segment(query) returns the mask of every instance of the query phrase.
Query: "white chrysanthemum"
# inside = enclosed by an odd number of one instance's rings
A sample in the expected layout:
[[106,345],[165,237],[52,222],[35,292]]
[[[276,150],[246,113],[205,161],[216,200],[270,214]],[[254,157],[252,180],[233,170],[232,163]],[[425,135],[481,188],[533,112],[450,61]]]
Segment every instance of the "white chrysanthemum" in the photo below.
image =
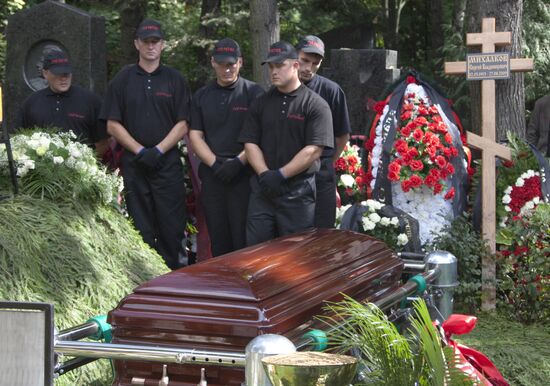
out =
[[505,194],[502,199],[502,203],[505,204],[509,204],[512,200],[510,195],[509,194]]
[[54,164],[60,164],[64,162],[64,158],[60,156],[54,156],[53,159]]
[[391,223],[390,218],[386,217],[382,217],[380,221],[380,224],[384,226],[389,226]]
[[393,226],[397,226],[399,225],[399,221],[398,217],[392,217],[391,219],[391,223]]
[[373,222],[367,217],[363,217],[362,220],[363,229],[366,231],[373,230],[376,226],[377,225]]
[[523,178],[519,177],[516,181],[515,185],[519,187],[520,187],[524,186],[524,182],[525,182]]
[[397,236],[397,245],[400,246],[406,245],[408,242],[409,241],[407,235],[403,233],[402,233]]
[[510,195],[513,189],[511,186],[509,186],[505,189],[504,194]]
[[347,187],[351,187],[354,185],[355,181],[354,177],[348,174],[344,174],[340,176],[340,180],[346,188]]
[[376,224],[377,223],[381,221],[381,217],[376,213],[370,213],[368,216],[368,217],[372,222]]

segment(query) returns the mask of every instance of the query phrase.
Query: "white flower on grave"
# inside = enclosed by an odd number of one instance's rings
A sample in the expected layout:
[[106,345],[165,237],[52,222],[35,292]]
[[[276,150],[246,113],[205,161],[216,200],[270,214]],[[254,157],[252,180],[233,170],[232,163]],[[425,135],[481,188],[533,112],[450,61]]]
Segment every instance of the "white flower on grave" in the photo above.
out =
[[77,170],[85,171],[87,167],[86,163],[82,161],[77,161],[79,162],[76,162],[75,166]]
[[82,154],[78,147],[71,144],[68,148],[70,155],[75,158],[80,158]]
[[512,186],[509,186],[505,189],[504,194],[510,195],[512,191]]
[[511,208],[510,207],[506,205],[505,207],[505,211],[510,212],[511,212]]
[[38,148],[40,144],[38,140],[34,139],[32,139],[27,142],[28,147],[35,150],[36,149]]
[[380,224],[384,226],[388,226],[392,223],[391,222],[390,218],[386,217],[382,217],[380,221]]
[[59,156],[54,156],[53,159],[54,164],[60,164],[64,162],[64,161],[63,157]]
[[521,177],[519,177],[516,181],[515,185],[519,187],[525,186],[524,185],[524,179]]
[[535,205],[537,205],[541,202],[540,197],[534,197],[533,200],[532,200]]
[[397,244],[400,246],[406,245],[408,242],[409,241],[407,235],[403,233],[402,233],[397,236]]
[[377,223],[381,221],[381,217],[376,213],[370,213],[368,217],[370,221],[371,221],[376,224]]
[[38,156],[42,156],[45,155],[48,149],[49,148],[40,145],[40,146],[35,149],[36,153]]
[[362,220],[363,229],[366,231],[373,230],[376,226],[377,225],[373,222],[367,217],[363,217]]
[[510,195],[509,194],[505,194],[502,199],[502,203],[505,204],[509,204],[512,200]]
[[353,187],[355,181],[354,177],[348,174],[344,174],[340,176],[340,179],[344,186],[347,187]]
[[399,221],[398,217],[392,217],[391,219],[391,223],[393,226],[397,226],[399,225]]
[[380,202],[372,199],[368,199],[365,203],[370,209],[376,210],[380,210],[383,206],[384,205]]
[[51,141],[46,137],[42,137],[39,139],[39,143],[40,147],[43,147],[47,149],[49,148],[50,144]]

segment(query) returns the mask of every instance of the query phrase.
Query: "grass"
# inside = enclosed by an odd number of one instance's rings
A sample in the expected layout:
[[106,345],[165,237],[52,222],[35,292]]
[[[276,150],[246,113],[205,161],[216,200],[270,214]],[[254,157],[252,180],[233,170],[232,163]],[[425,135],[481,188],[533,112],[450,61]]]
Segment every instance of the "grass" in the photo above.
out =
[[466,345],[479,350],[491,359],[505,378],[511,385],[522,386],[545,386],[550,384],[550,325],[524,325],[514,321],[507,320],[502,316],[495,313],[484,313],[478,315],[478,322],[476,327],[469,335],[455,336],[456,340]]
[[[102,206],[63,204],[21,195],[15,198],[0,201],[0,299],[16,301],[33,301],[53,303],[55,310],[55,325],[60,330],[81,324],[94,316],[104,314],[116,307],[119,301],[141,283],[168,271],[161,257],[146,245],[128,220],[114,208]],[[56,382],[57,386],[94,385],[110,385],[111,369],[108,361],[100,360],[62,376]]]

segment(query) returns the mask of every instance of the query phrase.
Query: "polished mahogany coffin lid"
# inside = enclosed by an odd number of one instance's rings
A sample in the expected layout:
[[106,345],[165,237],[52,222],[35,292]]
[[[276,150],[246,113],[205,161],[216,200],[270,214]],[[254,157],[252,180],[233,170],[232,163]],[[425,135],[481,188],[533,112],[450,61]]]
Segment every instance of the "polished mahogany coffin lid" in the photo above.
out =
[[[333,229],[310,231],[283,237],[193,265],[153,279],[138,287],[120,303],[118,307],[109,313],[109,321],[113,328],[113,342],[242,352],[252,338],[263,333],[279,333],[296,340],[316,323],[314,316],[321,314],[325,301],[338,301],[344,292],[357,299],[375,301],[398,286],[403,264],[383,243],[364,234]],[[136,363],[116,361],[117,376],[114,385],[126,385],[131,376],[147,377],[154,366]],[[240,385],[245,374],[234,369],[209,367],[209,385]],[[189,366],[173,365],[168,368],[175,382],[181,381],[183,385],[197,385],[196,378],[189,378]],[[160,364],[150,379],[159,379]]]

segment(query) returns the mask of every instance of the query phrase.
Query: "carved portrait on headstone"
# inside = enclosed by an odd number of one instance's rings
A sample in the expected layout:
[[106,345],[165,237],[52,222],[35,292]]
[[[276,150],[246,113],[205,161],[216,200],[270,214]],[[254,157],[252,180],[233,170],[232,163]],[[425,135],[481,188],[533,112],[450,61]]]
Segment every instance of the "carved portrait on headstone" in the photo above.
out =
[[67,49],[59,42],[52,40],[46,40],[37,43],[30,48],[26,55],[23,71],[23,76],[27,84],[33,91],[37,91],[47,87],[47,83],[42,74],[42,64],[45,56],[50,52],[55,50],[64,52],[68,55]]

